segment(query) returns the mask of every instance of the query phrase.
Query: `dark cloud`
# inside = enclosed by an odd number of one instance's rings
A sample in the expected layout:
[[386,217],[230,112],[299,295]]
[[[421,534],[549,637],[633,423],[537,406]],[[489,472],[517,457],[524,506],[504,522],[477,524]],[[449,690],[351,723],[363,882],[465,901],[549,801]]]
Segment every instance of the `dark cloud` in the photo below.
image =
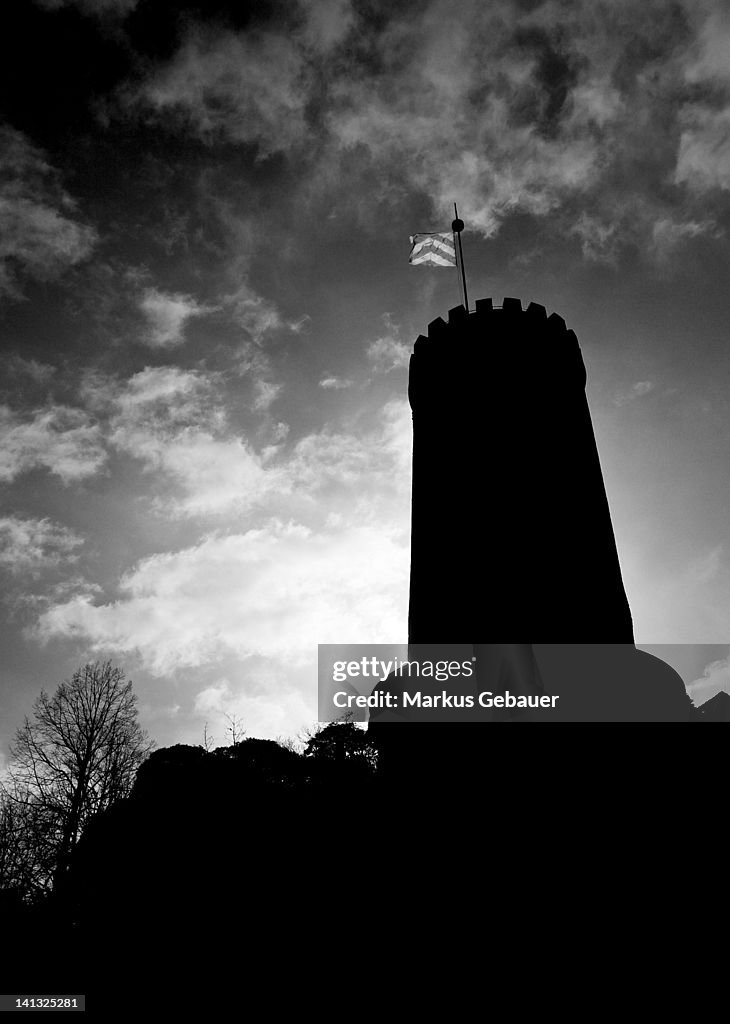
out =
[[55,11],[64,8],[74,7],[86,14],[101,17],[109,16],[123,18],[133,11],[140,0],[32,0],[38,6],[50,11]]
[[[456,194],[470,211],[471,223],[490,237],[506,218],[519,212],[550,219],[564,236],[579,238],[585,258],[613,260],[624,245],[639,247],[651,258],[702,234],[717,236],[717,200],[706,193],[724,179],[724,151],[716,139],[724,131],[725,104],[709,113],[696,99],[697,81],[723,74],[714,33],[710,38],[696,6],[693,19],[682,4],[512,3],[463,3],[458,18],[445,0],[383,8],[334,0],[328,3],[298,5],[285,17],[279,12],[244,31],[215,24],[189,24],[174,55],[125,92],[127,107],[173,131],[187,131],[211,146],[227,142],[251,146],[258,159],[280,154],[296,167],[302,192],[327,194],[333,204],[365,203],[362,221],[371,221],[379,203],[402,205],[404,194],[422,195],[442,217]],[[359,178],[364,169],[370,188],[364,193]]]
[[534,62],[534,76],[526,87],[522,97],[517,97],[514,102],[517,124],[528,122],[534,125],[536,130],[549,136],[559,131],[561,116],[572,89],[578,81],[579,74],[575,55],[570,55],[560,51],[546,31],[537,28],[527,29],[517,28],[514,37],[514,46],[532,55]]
[[25,274],[44,280],[51,280],[59,276],[67,267],[79,263],[90,255],[97,237],[94,229],[80,220],[73,200],[60,184],[59,176],[46,161],[43,153],[22,134],[8,127],[0,127],[0,292],[18,298],[21,294],[20,278]]
[[[116,34],[101,31],[92,18],[67,52],[72,59],[61,65],[57,54],[47,54],[49,79],[61,80],[66,117],[76,109],[79,127],[99,112],[118,133],[120,166],[127,166],[142,138],[147,160],[156,147],[155,130],[163,129],[170,158],[179,138],[189,144],[178,151],[183,162],[196,158],[193,141],[216,152],[237,148],[247,180],[256,161],[271,161],[269,175],[283,186],[293,171],[299,196],[316,211],[325,195],[331,206],[353,209],[363,224],[421,196],[436,216],[445,216],[455,194],[470,211],[471,224],[490,237],[515,213],[551,220],[556,233],[578,242],[584,258],[614,261],[625,247],[637,248],[652,259],[701,236],[716,238],[722,230],[727,176],[728,24],[721,5],[709,2],[594,3],[583,0],[522,3],[503,0],[486,5],[465,0],[457,15],[445,0],[416,4],[354,3],[350,0],[242,5],[139,4],[100,2],[100,8],[130,10]],[[40,112],[46,99],[36,82],[25,105]],[[85,66],[83,86],[74,68]]]

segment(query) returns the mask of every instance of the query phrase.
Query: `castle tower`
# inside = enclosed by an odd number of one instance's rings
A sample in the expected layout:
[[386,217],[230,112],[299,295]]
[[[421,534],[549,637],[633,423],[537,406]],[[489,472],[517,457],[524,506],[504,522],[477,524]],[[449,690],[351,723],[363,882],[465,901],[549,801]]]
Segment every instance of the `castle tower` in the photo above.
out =
[[493,308],[492,299],[477,300],[475,312],[467,314],[462,305],[450,311],[448,323],[439,318],[429,324],[428,335],[417,338],[410,363],[409,390],[414,432],[409,643],[520,638],[633,643],[632,620],[624,588],[595,438],[585,392],[586,373],[576,335],[556,313],[548,317],[544,308],[532,302],[525,311],[518,299],[505,298],[501,308]]
[[[413,417],[413,471],[409,641],[412,659],[423,655],[424,645],[470,644],[476,657],[477,687],[495,692],[560,695],[551,710],[475,714],[469,721],[617,722],[626,721],[691,721],[697,717],[679,674],[658,659],[637,650],[585,388],[586,372],[576,336],[559,316],[532,302],[524,311],[518,299],[506,298],[499,309],[488,299],[477,301],[474,313],[452,308],[447,323],[438,317],[415,343],[409,371],[409,396]],[[408,719],[401,711],[390,714],[374,711],[370,719],[385,762],[397,771],[426,761],[434,748],[430,724],[422,721],[418,729],[396,729],[387,722]],[[438,727],[438,749],[449,750],[458,763],[480,754],[484,739],[456,724]],[[382,688],[398,694],[410,684],[392,676]],[[509,644],[486,641],[543,640],[548,643]]]

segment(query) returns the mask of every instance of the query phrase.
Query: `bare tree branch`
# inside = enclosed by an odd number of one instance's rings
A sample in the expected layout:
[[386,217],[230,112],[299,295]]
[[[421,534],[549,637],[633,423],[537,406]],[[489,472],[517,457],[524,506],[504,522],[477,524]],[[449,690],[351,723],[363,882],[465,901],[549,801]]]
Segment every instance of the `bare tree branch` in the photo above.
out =
[[242,742],[246,735],[246,731],[243,727],[243,722],[239,716],[226,713],[224,716],[229,724],[227,731],[231,736],[231,740],[232,746],[236,746],[238,743]]
[[53,864],[51,874],[56,883],[65,873],[71,851],[91,816],[129,794],[137,769],[153,747],[137,719],[137,698],[121,670],[106,662],[85,665],[59,686],[52,697],[43,690],[35,703],[33,713],[17,731],[11,750],[10,783],[3,796],[4,829],[9,852],[5,854],[8,863],[19,855],[12,843],[21,825],[38,848],[40,864]]

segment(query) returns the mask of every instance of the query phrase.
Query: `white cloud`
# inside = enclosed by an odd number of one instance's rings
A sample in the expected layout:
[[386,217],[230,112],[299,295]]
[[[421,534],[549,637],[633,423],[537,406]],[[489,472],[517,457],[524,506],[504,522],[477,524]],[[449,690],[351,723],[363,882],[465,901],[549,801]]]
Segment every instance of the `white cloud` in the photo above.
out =
[[184,419],[197,405],[199,391],[209,386],[209,380],[202,373],[171,366],[147,367],[121,384],[116,380],[99,376],[89,375],[82,385],[81,392],[93,409],[99,410],[115,405],[128,414],[147,407],[164,406]]
[[730,658],[726,657],[715,661],[706,666],[701,677],[694,680],[687,686],[688,692],[697,705],[702,704],[711,699],[717,693],[721,691],[730,693]]
[[34,359],[26,359],[16,354],[6,360],[6,368],[9,373],[19,376],[24,376],[31,379],[35,383],[39,385],[45,385],[51,382],[57,372],[56,368],[50,364],[42,363]]
[[686,184],[693,192],[716,188],[726,190],[730,188],[730,108],[716,110],[693,106],[684,112],[684,129],[681,135],[674,178],[675,182]]
[[77,557],[76,550],[83,543],[83,539],[69,529],[48,519],[24,518],[13,516],[0,517],[0,566],[15,574],[38,571],[75,561]]
[[653,391],[655,387],[654,382],[647,380],[634,382],[630,387],[615,394],[613,401],[616,406],[621,406],[637,399],[643,397]]
[[55,405],[36,411],[27,418],[5,406],[0,406],[0,481],[10,482],[22,473],[37,468],[45,468],[67,484],[92,476],[100,470],[107,459],[100,428],[85,411],[64,406]]
[[730,187],[730,12],[723,2],[702,1],[686,7],[694,28],[694,37],[682,56],[681,65],[685,80],[693,86],[690,101],[681,106],[679,116],[682,131],[678,149],[674,180],[696,194],[715,189],[726,190]]
[[260,156],[306,148],[312,140],[307,119],[307,108],[320,84],[315,62],[324,62],[330,75],[336,70],[332,62],[332,51],[343,44],[357,23],[351,0],[301,0],[279,15],[276,23],[268,27],[250,27],[244,32],[209,29],[197,23],[191,26],[181,47],[169,63],[160,66],[129,101],[161,116],[175,117],[209,143],[221,138],[256,144]]
[[387,403],[379,412],[379,423],[373,431],[359,435],[326,429],[304,436],[279,462],[293,493],[309,495],[319,501],[325,493],[330,500],[341,495],[344,510],[352,509],[353,496],[367,494],[371,500],[375,492],[387,500],[390,494],[407,494],[410,483],[410,453],[412,438],[412,424],[408,402],[403,399]]
[[211,713],[225,714],[231,702],[231,694],[230,685],[227,680],[222,680],[217,683],[211,684],[199,692],[196,696],[194,704],[194,709],[196,713],[203,715]]
[[[407,401],[391,402],[379,411],[373,427],[356,435],[330,427],[288,444],[283,430],[278,443],[261,452],[233,433],[215,399],[216,375],[157,366],[121,381],[89,373],[81,389],[88,406],[100,422],[108,445],[137,457],[154,473],[155,492],[170,514],[252,513],[235,532],[210,534],[180,550],[143,558],[115,586],[113,598],[105,597],[99,587],[69,575],[62,585],[28,606],[37,618],[36,637],[77,639],[90,651],[139,657],[143,670],[182,679],[194,670],[224,673],[230,688],[218,701],[226,713],[239,714],[252,729],[271,735],[292,730],[314,717],[313,676],[317,642],[400,640],[406,630],[411,419]],[[75,554],[74,537],[35,524],[37,560]],[[202,700],[194,714],[213,714],[210,692]]]
[[60,186],[57,173],[46,161],[43,153],[21,133],[11,128],[0,126],[0,293],[16,297],[22,295],[15,268],[41,280],[53,280],[67,268],[87,258],[96,242],[96,231],[77,220],[74,201]]
[[261,459],[243,439],[230,439],[218,438],[203,430],[172,437],[167,443],[156,437],[147,448],[146,459],[151,466],[156,466],[174,479],[184,489],[181,498],[162,498],[159,505],[169,513],[175,515],[214,515],[235,510],[245,512],[264,503],[269,489],[275,485],[275,475],[265,468]]
[[258,656],[283,660],[310,660],[318,642],[397,642],[403,638],[409,556],[406,530],[401,534],[370,526],[354,525],[319,533],[299,525],[273,521],[263,528],[227,536],[211,536],[195,546],[175,553],[156,555],[144,560],[120,582],[121,599],[110,604],[95,605],[86,597],[75,598],[46,610],[39,619],[39,635],[45,639],[58,635],[82,637],[95,651],[138,652],[146,669],[161,676],[181,668],[206,665],[233,654],[240,659]]
[[297,443],[286,461],[287,475],[311,493],[329,481],[350,486],[365,478],[371,478],[377,472],[381,454],[389,463],[389,453],[380,451],[366,439],[354,435],[323,430],[304,437]]
[[350,388],[354,382],[350,379],[333,376],[329,376],[322,378],[319,382],[319,387],[320,387],[326,390],[338,390]]
[[370,344],[367,349],[367,357],[377,372],[388,373],[395,369],[408,367],[412,348],[392,335],[388,334],[377,339]]
[[205,140],[226,137],[238,142],[257,143],[262,157],[307,141],[305,110],[309,93],[309,71],[302,54],[286,34],[252,29],[241,35],[230,31],[214,33],[197,26],[191,29],[184,44],[169,64],[159,68],[135,98],[154,111],[177,115]]
[[255,394],[254,403],[254,409],[258,411],[266,411],[277,398],[282,391],[283,385],[262,379],[257,379],[254,385]]
[[394,321],[390,313],[384,313],[381,318],[384,326],[384,333],[368,345],[366,352],[367,357],[375,373],[389,373],[396,369],[408,367],[412,350],[412,345],[402,341],[399,327]]
[[689,220],[680,222],[673,220],[669,217],[660,217],[653,226],[651,246],[659,263],[666,260],[681,246],[685,240],[700,237],[718,237],[723,233],[713,220],[709,219],[701,221]]
[[609,195],[605,201],[596,204],[598,213],[584,213],[567,228],[567,234],[579,238],[583,257],[588,261],[616,265],[624,253],[632,249],[643,249],[644,253],[659,265],[666,264],[678,253],[687,241],[701,237],[718,238],[723,232],[712,217],[699,220],[686,217],[680,209],[665,208],[638,193],[633,197],[622,199]]
[[345,40],[355,24],[355,13],[350,0],[300,0],[300,5],[303,9],[306,17],[304,29],[304,40],[306,45],[321,54],[326,54]]
[[192,710],[200,719],[197,735],[201,735],[207,723],[209,736],[213,744],[227,745],[231,740],[230,719],[239,720],[247,734],[258,737],[291,735],[316,717],[316,654],[310,663],[293,670],[291,666],[269,661],[256,660],[254,680],[250,679],[251,667],[238,679],[218,678],[196,693]]
[[683,64],[684,78],[691,83],[730,83],[730,12],[722,0],[690,0],[686,5],[688,14],[695,25],[695,36],[684,57]]
[[615,263],[619,254],[621,243],[625,236],[615,218],[612,222],[607,222],[597,216],[583,212],[569,229],[569,234],[574,235],[580,239],[582,252],[585,259],[592,262]]
[[[581,35],[580,13],[566,12],[557,33],[557,24],[546,27],[544,11],[517,13],[513,4],[466,4],[455,18],[449,4],[438,0],[409,13],[408,24],[393,25],[381,36],[381,71],[377,76],[353,75],[339,79],[328,123],[342,151],[359,147],[390,177],[405,169],[410,182],[428,195],[441,215],[447,216],[453,208],[453,196],[458,194],[471,226],[493,235],[506,214],[517,209],[543,216],[559,206],[567,194],[586,192],[602,173],[596,131],[570,119],[572,91],[581,59],[570,47]],[[582,103],[598,106],[599,84],[583,79]],[[605,122],[617,112],[617,102],[604,102],[600,110]]]
[[165,293],[154,288],[147,288],[140,299],[139,306],[149,322],[149,331],[141,339],[152,348],[169,348],[183,343],[185,326],[190,319],[209,313],[213,309],[199,304],[192,298],[183,294]]
[[223,298],[223,305],[229,309],[234,319],[251,338],[256,345],[260,346],[271,332],[284,329],[296,333],[303,330],[310,318],[306,315],[290,322],[284,318],[275,304],[256,293],[250,285],[244,283]]
[[[411,424],[405,401],[387,404],[374,431],[360,435],[326,429],[306,435],[285,450],[286,425],[274,424],[269,443],[258,451],[251,441],[232,430],[220,399],[216,398],[217,375],[169,367],[147,368],[125,381],[89,376],[81,390],[88,404],[106,422],[105,436],[109,445],[141,461],[148,472],[155,472],[158,509],[173,515],[217,515],[233,511],[280,510],[282,500],[292,501],[299,511],[304,506],[315,507],[324,492],[333,493],[358,483],[379,481],[391,490],[409,470],[408,458],[403,459],[403,444],[410,445]],[[278,392],[278,386],[257,379],[252,406],[257,412],[266,411]]]
[[[167,485],[158,501],[159,506],[172,514],[187,515],[215,514],[235,506],[243,509],[259,502],[273,483],[274,474],[267,473],[262,460],[244,439],[231,434],[227,429],[225,412],[215,396],[216,376],[172,367],[149,367],[125,381],[89,378],[82,390],[90,405],[106,417],[108,442],[115,448],[141,460],[147,470],[167,477]],[[178,496],[170,494],[170,482],[182,490]]]
[[290,430],[289,424],[281,421],[270,424],[268,433],[272,444],[276,445],[283,441],[288,437]]
[[[257,524],[240,532],[210,535],[186,549],[145,558],[121,579],[118,599],[104,604],[95,594],[66,595],[45,609],[39,620],[39,635],[80,637],[95,650],[138,652],[146,668],[158,674],[253,657],[308,660],[318,642],[351,642],[378,638],[396,641],[402,637],[407,600],[411,423],[407,401],[390,402],[379,414],[377,427],[359,437],[326,429],[303,438],[287,450],[277,449],[268,460],[256,455],[248,463],[240,440],[204,444],[194,431],[184,444],[174,436],[158,449],[153,434],[151,457],[189,489],[182,501],[186,511],[244,508],[251,499],[259,502]],[[176,389],[185,397],[188,385],[180,371],[172,382],[157,371],[155,380],[136,382],[136,392],[168,395]],[[241,466],[251,467],[252,480],[243,479]],[[232,458],[237,443],[238,469]]]

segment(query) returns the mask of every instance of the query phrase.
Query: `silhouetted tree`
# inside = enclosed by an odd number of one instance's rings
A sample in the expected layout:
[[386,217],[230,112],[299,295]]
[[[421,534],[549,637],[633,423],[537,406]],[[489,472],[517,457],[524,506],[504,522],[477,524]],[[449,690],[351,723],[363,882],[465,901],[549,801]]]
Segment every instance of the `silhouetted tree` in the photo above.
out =
[[263,782],[291,785],[298,783],[301,776],[300,765],[302,758],[298,752],[282,745],[277,741],[268,739],[248,738],[237,743],[235,747],[221,748],[215,754],[222,755],[250,778]]
[[304,756],[313,759],[317,764],[334,768],[367,772],[373,771],[377,764],[377,749],[367,732],[359,728],[345,716],[343,720],[331,723],[320,729],[309,734],[304,750]]
[[234,748],[245,739],[246,733],[243,723],[240,717],[236,715],[225,714],[226,721],[228,722],[228,727],[226,731],[231,735],[231,744]]
[[54,852],[47,841],[52,832],[50,817],[28,791],[13,785],[0,790],[0,890],[13,891],[24,899],[34,900],[43,895],[48,889],[55,859]]
[[153,747],[137,719],[137,699],[122,670],[107,662],[87,664],[75,672],[71,680],[61,684],[52,697],[42,691],[33,708],[33,714],[17,732],[11,751],[10,775],[11,785],[5,796],[16,813],[22,813],[35,827],[26,831],[28,840],[36,844],[40,864],[49,862],[48,851],[53,850],[53,881],[57,883],[66,869],[70,853],[91,816],[129,794],[138,768]]

